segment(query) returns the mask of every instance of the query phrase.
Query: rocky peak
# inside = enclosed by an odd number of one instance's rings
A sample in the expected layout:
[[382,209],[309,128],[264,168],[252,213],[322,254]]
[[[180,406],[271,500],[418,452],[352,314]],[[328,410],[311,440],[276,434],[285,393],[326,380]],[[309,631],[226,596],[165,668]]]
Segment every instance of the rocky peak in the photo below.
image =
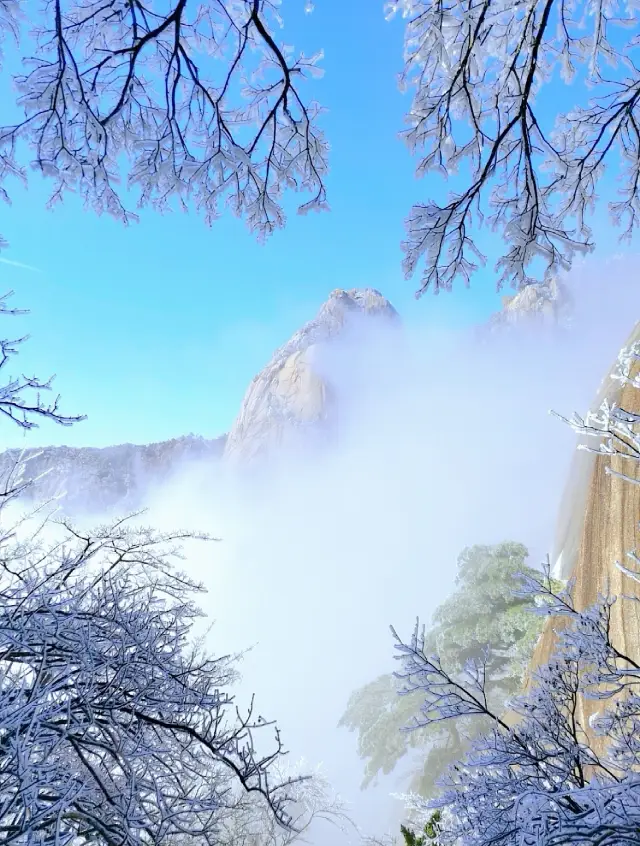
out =
[[255,377],[245,395],[239,413],[228,436],[224,455],[226,459],[246,461],[268,453],[275,447],[295,444],[299,439],[325,432],[334,409],[332,386],[322,366],[323,353],[338,339],[351,329],[367,324],[372,320],[381,320],[389,325],[399,325],[399,316],[391,304],[374,288],[344,290],[339,288],[332,292],[315,317],[294,334],[291,339],[276,351],[264,369]]
[[550,326],[563,324],[570,317],[572,305],[571,297],[566,286],[554,277],[546,282],[528,285],[514,295],[502,297],[502,310],[491,316],[484,330],[490,333],[500,330],[514,328],[521,329],[526,323]]
[[376,319],[399,324],[397,312],[379,292],[372,289],[335,289],[315,317],[294,334],[288,342],[275,352],[270,362],[251,383],[229,436],[211,439],[191,435],[148,445],[124,444],[102,448],[46,447],[26,450],[12,449],[0,453],[0,484],[10,478],[20,459],[23,481],[36,482],[25,489],[24,499],[39,502],[59,496],[59,507],[71,517],[88,512],[102,514],[136,510],[143,505],[146,492],[166,480],[186,462],[208,462],[213,469],[222,456],[245,459],[265,451],[271,445],[285,441],[293,434],[302,435],[307,439],[323,428],[317,425],[331,416],[332,387],[324,374],[322,350],[345,335],[347,329]]

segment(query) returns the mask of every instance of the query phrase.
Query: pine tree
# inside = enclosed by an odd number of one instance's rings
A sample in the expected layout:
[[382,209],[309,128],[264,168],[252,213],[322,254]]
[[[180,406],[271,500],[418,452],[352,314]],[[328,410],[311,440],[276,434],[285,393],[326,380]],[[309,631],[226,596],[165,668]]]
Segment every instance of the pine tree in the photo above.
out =
[[[487,670],[490,681],[489,691],[493,706],[499,707],[520,687],[524,671],[542,626],[542,619],[526,611],[527,601],[513,596],[516,574],[537,572],[525,564],[528,554],[526,547],[516,542],[505,542],[494,546],[478,545],[463,550],[459,557],[455,591],[435,611],[427,638],[427,648],[439,654],[454,671],[461,672],[467,660],[479,658],[485,649],[489,649]],[[413,750],[421,750],[421,764],[411,779],[410,788],[424,797],[435,793],[435,781],[451,762],[460,758],[468,748],[469,740],[483,729],[482,721],[453,721],[406,733],[402,729],[411,725],[421,703],[420,697],[415,695],[398,696],[399,682],[391,673],[382,676],[353,693],[340,723],[358,734],[358,752],[366,762],[363,786],[370,784],[380,773],[389,774],[402,758]]]

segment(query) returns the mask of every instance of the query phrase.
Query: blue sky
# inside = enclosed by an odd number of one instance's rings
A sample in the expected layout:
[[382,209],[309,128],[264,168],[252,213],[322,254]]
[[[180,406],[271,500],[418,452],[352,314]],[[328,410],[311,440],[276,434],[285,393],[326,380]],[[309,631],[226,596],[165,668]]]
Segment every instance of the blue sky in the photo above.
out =
[[249,381],[300,324],[311,317],[334,287],[372,286],[384,292],[408,322],[445,325],[479,321],[500,306],[490,268],[478,275],[471,289],[413,300],[418,280],[404,281],[400,267],[403,221],[412,203],[427,197],[428,183],[414,180],[412,159],[397,136],[408,100],[396,90],[396,76],[402,61],[402,22],[385,23],[381,0],[354,0],[337,8],[336,0],[320,0],[312,16],[303,15],[303,0],[284,0],[285,40],[308,53],[324,47],[326,76],[314,85],[313,95],[330,110],[323,121],[332,146],[329,188],[330,213],[290,218],[287,228],[259,246],[242,222],[227,217],[209,229],[197,215],[143,213],[140,223],[127,228],[110,218],[93,216],[71,197],[53,211],[46,211],[47,184],[34,178],[27,192],[15,187],[12,207],[0,207],[0,231],[11,243],[1,258],[34,266],[37,272],[0,262],[1,290],[15,289],[14,305],[31,309],[30,317],[15,319],[8,335],[32,334],[19,359],[19,370],[44,376],[55,371],[65,412],[88,414],[88,420],[68,430],[48,424],[25,436],[3,425],[3,446],[46,444],[93,445],[160,440],[191,432],[213,437],[229,429]]

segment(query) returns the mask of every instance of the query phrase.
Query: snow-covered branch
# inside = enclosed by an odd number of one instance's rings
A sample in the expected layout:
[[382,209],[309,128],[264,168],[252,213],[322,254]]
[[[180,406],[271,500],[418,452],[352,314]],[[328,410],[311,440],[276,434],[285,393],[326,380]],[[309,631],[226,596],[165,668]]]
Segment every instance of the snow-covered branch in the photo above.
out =
[[[423,716],[432,721],[484,716],[491,721],[491,730],[472,743],[472,751],[464,760],[453,766],[441,781],[442,796],[428,803],[412,797],[424,811],[442,807],[447,821],[439,841],[444,844],[488,846],[497,842],[551,846],[574,842],[582,844],[629,842],[626,838],[640,831],[640,779],[633,774],[640,765],[640,700],[631,687],[638,682],[638,667],[612,643],[609,621],[610,599],[583,613],[576,611],[564,595],[557,595],[555,613],[562,606],[573,624],[561,632],[555,658],[534,673],[531,689],[510,701],[510,721],[483,707],[482,686],[473,675],[466,685],[455,684],[436,658],[428,658],[412,645],[401,648],[401,659],[414,682],[412,689],[424,691]],[[606,756],[598,752],[590,741],[588,730],[577,718],[580,696],[608,699],[625,688],[630,691],[623,704],[607,710],[592,722],[590,729],[610,739]],[[615,831],[620,832],[620,841],[612,839]],[[416,727],[426,721],[416,718]]]
[[[468,283],[473,272],[485,259],[472,239],[471,226],[486,220],[506,238],[507,250],[498,263],[498,287],[508,282],[517,288],[533,281],[528,268],[536,258],[542,258],[549,276],[569,267],[575,253],[589,252],[595,243],[585,217],[593,208],[604,166],[615,154],[623,160],[620,200],[610,205],[611,217],[629,236],[638,225],[640,209],[640,77],[635,57],[638,35],[638,2],[575,0],[446,0],[394,0],[385,4],[389,17],[399,14],[406,20],[405,51],[401,85],[414,91],[404,136],[411,152],[418,156],[418,176],[434,171],[447,176],[463,169],[466,187],[441,204],[435,201],[415,205],[408,216],[404,267],[408,276],[423,264],[420,294],[428,288],[449,289],[457,277]],[[577,78],[594,90],[594,97],[584,105],[558,111],[554,127],[545,115],[550,99],[544,86],[560,78],[567,84]]]
[[[4,384],[0,384],[0,415],[16,424],[24,430],[38,428],[38,420],[47,419],[60,425],[69,426],[84,419],[82,415],[68,416],[61,413],[59,409],[59,395],[48,404],[43,400],[42,393],[50,393],[54,377],[44,380],[37,377],[21,375],[16,377],[10,376]],[[6,370],[13,358],[18,352],[19,346],[26,341],[27,336],[14,340],[0,339],[0,371]],[[9,316],[26,313],[9,307],[7,301],[13,292],[0,296],[0,316]]]
[[7,536],[0,550],[0,839],[6,844],[94,844],[130,846],[178,842],[184,834],[204,844],[217,844],[221,822],[243,796],[254,796],[286,831],[293,829],[289,790],[298,790],[302,776],[279,778],[274,766],[284,753],[277,728],[272,751],[257,753],[253,736],[271,726],[251,706],[246,714],[238,711],[228,690],[236,675],[232,657],[210,658],[192,638],[192,626],[199,614],[192,597],[201,589],[172,565],[189,533],[159,534],[146,528],[132,529],[125,519],[88,534],[61,523],[54,540],[46,541],[41,531],[28,536]]
[[[184,207],[191,200],[209,224],[219,216],[223,202],[263,238],[285,223],[281,195],[287,188],[309,194],[297,211],[326,209],[327,145],[318,124],[321,107],[303,97],[304,80],[319,75],[320,55],[297,54],[276,39],[279,0],[216,0],[191,6],[186,0],[149,2],[131,0],[46,0],[33,19],[33,56],[24,58],[24,72],[16,78],[22,119],[0,128],[0,185],[8,175],[27,176],[19,157],[19,145],[25,141],[32,153],[31,168],[53,179],[52,203],[69,191],[78,192],[96,212],[107,212],[125,221],[135,218],[119,185],[124,162],[128,185],[138,188],[139,205],[167,210],[174,199]],[[0,27],[12,31],[27,48],[19,17],[20,3],[0,2]]]
[[357,833],[357,828],[348,815],[346,805],[335,792],[319,766],[312,773],[303,759],[289,766],[281,759],[272,766],[272,774],[281,784],[286,785],[291,821],[288,829],[280,825],[265,803],[249,795],[238,801],[220,827],[218,843],[222,846],[290,846],[295,842],[304,842],[313,832],[318,823],[327,823],[343,833]]
[[487,701],[486,684],[486,664],[478,661],[467,662],[462,678],[446,671],[437,655],[429,655],[425,650],[425,630],[417,620],[409,645],[404,643],[392,627],[391,631],[396,641],[395,649],[400,653],[394,657],[402,663],[402,670],[393,674],[404,683],[398,695],[409,695],[418,690],[425,692],[425,699],[421,714],[407,730],[424,727],[434,722],[465,716],[478,715],[491,715]]

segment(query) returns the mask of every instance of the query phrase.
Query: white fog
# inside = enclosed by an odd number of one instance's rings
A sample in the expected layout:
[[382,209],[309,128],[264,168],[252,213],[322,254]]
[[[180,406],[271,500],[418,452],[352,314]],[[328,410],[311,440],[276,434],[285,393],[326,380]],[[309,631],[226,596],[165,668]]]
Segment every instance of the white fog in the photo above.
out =
[[[417,615],[425,620],[453,586],[457,554],[467,545],[515,540],[526,544],[536,565],[553,550],[555,517],[575,444],[575,434],[547,411],[551,408],[565,415],[586,411],[632,325],[640,303],[640,294],[634,283],[636,260],[616,260],[604,263],[589,262],[573,271],[582,288],[570,329],[555,335],[537,331],[499,336],[481,349],[464,333],[424,331],[420,326],[402,330],[402,341],[376,323],[350,346],[343,341],[325,365],[342,403],[338,438],[325,451],[280,456],[265,476],[207,466],[186,466],[161,490],[149,490],[144,521],[160,527],[198,529],[222,539],[218,544],[191,544],[185,569],[209,590],[200,602],[213,626],[207,644],[217,654],[246,650],[237,700],[245,706],[254,692],[259,713],[278,722],[293,761],[303,757],[312,767],[318,763],[345,801],[356,824],[369,835],[396,831],[402,804],[388,794],[406,789],[403,767],[361,792],[363,766],[356,753],[355,736],[337,725],[352,690],[394,667],[390,624],[407,637]],[[338,842],[338,833],[321,823],[310,838],[320,846]]]

